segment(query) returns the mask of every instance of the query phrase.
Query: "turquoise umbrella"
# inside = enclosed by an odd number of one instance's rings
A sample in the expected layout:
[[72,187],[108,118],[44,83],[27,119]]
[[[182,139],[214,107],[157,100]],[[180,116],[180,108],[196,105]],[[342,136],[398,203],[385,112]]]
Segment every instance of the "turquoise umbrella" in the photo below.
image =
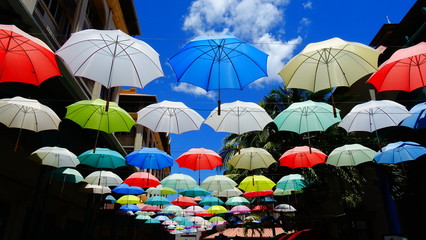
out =
[[155,219],[150,219],[146,220],[145,224],[161,224],[161,222]]
[[234,197],[232,197],[228,199],[225,203],[226,205],[230,205],[234,206],[239,205],[247,205],[251,203],[244,197],[236,196]]
[[66,182],[77,183],[83,181],[84,181],[84,179],[82,175],[76,170],[71,168],[58,168],[53,170],[52,169],[51,178],[62,182]]
[[170,175],[165,178],[162,181],[161,179],[161,184],[165,187],[169,187],[173,189],[189,189],[196,186],[196,182],[191,176],[184,174],[177,173]]
[[210,192],[201,188],[202,187],[196,186],[189,189],[183,190],[179,193],[182,195],[188,197],[206,196],[210,194]]
[[152,205],[166,205],[170,204],[170,201],[166,198],[162,196],[155,196],[148,198],[145,202],[145,204]]
[[208,197],[207,197],[203,199],[203,200],[199,202],[199,205],[203,206],[207,205],[209,206],[220,205],[224,205],[225,203],[220,199],[216,197],[212,196]]
[[124,157],[119,153],[116,151],[106,148],[96,148],[96,151],[90,150],[84,152],[77,157],[80,162],[80,164],[82,164],[102,169],[114,169],[120,167],[126,166],[126,161]]
[[297,191],[302,189],[306,187],[306,186],[304,182],[304,178],[302,175],[298,174],[292,174],[282,177],[277,183],[276,188],[283,189],[281,190],[286,190]]

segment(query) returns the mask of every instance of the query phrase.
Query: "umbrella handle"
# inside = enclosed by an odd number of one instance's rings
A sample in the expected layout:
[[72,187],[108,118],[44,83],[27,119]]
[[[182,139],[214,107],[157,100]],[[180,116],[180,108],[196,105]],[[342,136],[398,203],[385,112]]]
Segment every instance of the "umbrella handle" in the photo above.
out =
[[17,139],[15,144],[14,151],[15,153],[17,151],[18,147],[21,134],[22,130],[22,128],[20,128],[19,131]]
[[337,118],[337,112],[334,100],[333,92],[331,95],[333,109],[333,111],[334,118]]
[[221,101],[219,98],[218,103],[218,114],[220,117],[221,113]]

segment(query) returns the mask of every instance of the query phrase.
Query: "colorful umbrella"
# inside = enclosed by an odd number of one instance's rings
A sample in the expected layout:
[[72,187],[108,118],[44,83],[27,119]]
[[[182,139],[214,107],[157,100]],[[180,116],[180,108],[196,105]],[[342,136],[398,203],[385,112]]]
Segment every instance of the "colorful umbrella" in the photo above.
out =
[[13,25],[0,25],[0,45],[2,46],[0,49],[0,65],[2,66],[0,70],[0,82],[18,82],[36,85],[38,86],[46,80],[52,77],[61,75],[53,51],[41,40],[30,35]]
[[[139,197],[132,195],[123,195],[125,196],[121,196],[116,202],[120,204],[137,204],[141,202],[141,199]],[[138,211],[140,210],[138,207]]]
[[207,197],[203,199],[203,200],[199,202],[199,205],[204,206],[209,206],[220,205],[224,205],[224,202],[220,199],[216,197],[212,196],[208,197]]
[[140,211],[140,209],[137,205],[133,204],[125,204],[121,206],[120,209],[120,210],[127,211],[131,211],[133,212]]
[[211,191],[217,191],[221,192],[229,189],[233,189],[237,184],[237,183],[228,177],[224,175],[214,175],[208,177],[201,183],[200,187],[206,190]]
[[267,76],[267,59],[268,55],[254,47],[229,35],[208,37],[201,36],[194,39],[185,45],[181,50],[168,60],[174,71],[178,81],[188,83],[202,88],[207,91],[214,90],[219,90],[219,95],[218,104],[220,107],[220,89],[241,89],[250,83],[260,78]]
[[338,167],[343,166],[354,166],[366,162],[373,161],[373,158],[377,155],[376,151],[366,147],[359,144],[349,144],[336,148],[328,155],[326,163],[327,164],[333,165]]
[[238,187],[239,188],[245,191],[257,191],[269,190],[271,189],[276,185],[273,181],[266,177],[261,175],[254,175],[252,176],[248,176],[242,180]]
[[184,208],[184,213],[190,213],[192,214],[204,212],[207,210],[199,206],[190,206],[188,207],[185,209]]
[[284,176],[277,182],[277,184],[276,188],[278,188],[284,190],[297,191],[302,189],[306,187],[303,176],[299,174],[292,174]]
[[170,175],[165,178],[161,181],[161,184],[166,187],[169,187],[173,189],[189,189],[195,186],[196,186],[196,182],[191,176],[184,174],[175,173],[175,174]]
[[276,212],[286,212],[284,213],[292,212],[296,212],[297,210],[292,206],[288,204],[280,204],[278,205],[274,208],[275,213]]
[[103,171],[97,171],[93,172],[87,176],[84,180],[86,182],[93,185],[108,186],[116,186],[120,185],[123,181],[119,176],[114,173],[110,171],[105,171],[101,170]]
[[426,42],[421,42],[416,45],[398,50],[392,54],[392,55],[389,59],[379,66],[378,70],[366,81],[373,85],[378,92],[387,91],[403,91],[410,92],[416,89],[421,88],[426,86],[426,81],[425,77],[426,71],[426,66],[425,62],[426,58]]
[[413,115],[405,119],[401,122],[400,126],[403,126],[411,128],[417,130],[426,128],[426,102],[424,102],[418,104],[411,108],[409,112]]
[[171,213],[175,214],[178,213],[182,213],[183,211],[183,210],[180,206],[174,205],[170,205],[168,206],[161,211],[164,213]]
[[177,193],[177,191],[173,189],[168,187],[164,187],[160,184],[155,187],[151,187],[146,190],[147,193],[154,195],[169,195]]
[[271,165],[276,162],[272,155],[264,149],[262,148],[257,148],[252,147],[248,148],[245,148],[241,149],[240,153],[235,154],[228,162],[231,165],[236,168],[243,169],[252,170],[262,168],[267,168]]
[[171,202],[174,206],[175,205],[183,207],[192,206],[198,205],[197,204],[194,199],[190,197],[181,196],[175,199]]
[[230,211],[231,213],[238,214],[247,213],[251,212],[251,209],[249,207],[242,205],[239,205],[232,207]]
[[239,189],[235,187],[231,188],[233,189],[229,189],[221,191],[213,191],[212,194],[213,196],[220,197],[226,197],[226,198],[230,197],[239,196],[243,194],[243,192]]
[[162,132],[180,134],[189,131],[195,130],[199,130],[204,118],[195,111],[187,106],[182,102],[162,101],[162,102],[149,105],[145,107],[138,111],[138,116],[137,123],[146,127],[150,129],[155,132]]
[[321,163],[325,163],[326,155],[318,149],[306,146],[296,147],[287,151],[279,158],[280,166],[284,166],[292,168],[311,167]]
[[273,193],[273,191],[271,190],[264,190],[260,191],[248,191],[244,192],[243,196],[246,197],[256,197],[272,195]]
[[150,205],[148,204],[144,206],[141,209],[141,211],[150,212],[160,212],[161,210],[158,206]]
[[227,200],[225,203],[227,205],[233,205],[231,206],[240,205],[247,205],[251,203],[244,197],[236,196],[234,197],[232,197],[228,199]]
[[215,214],[220,213],[224,213],[229,211],[224,207],[219,205],[215,205],[213,206],[212,206],[206,210],[209,213],[213,213]]
[[32,160],[43,165],[46,165],[58,168],[65,167],[76,167],[80,163],[76,155],[65,148],[55,147],[42,147],[31,153],[32,154],[28,158]]
[[145,204],[152,205],[166,205],[170,204],[170,201],[166,198],[162,196],[155,196],[148,198],[145,202]]
[[373,159],[378,163],[382,163],[395,164],[406,161],[414,160],[426,154],[426,147],[414,142],[406,142],[398,141],[400,142],[391,143],[382,148],[380,152]]
[[182,195],[188,197],[206,196],[210,194],[210,192],[201,188],[202,187],[196,186],[189,189],[182,190],[180,193]]
[[106,148],[96,148],[96,152],[95,150],[89,150],[84,152],[78,156],[78,160],[80,161],[80,164],[82,164],[90,166],[96,168],[104,169],[105,168],[110,169],[114,169],[120,167],[126,166],[126,161],[124,157],[119,153],[116,151]]
[[143,188],[155,187],[159,185],[160,183],[160,181],[153,175],[149,173],[145,172],[135,172],[137,173],[133,173],[123,181],[130,186],[135,186]]
[[173,162],[173,158],[165,152],[156,148],[143,147],[145,148],[133,151],[125,157],[128,164],[138,167],[141,169],[160,169],[172,166]]
[[145,192],[142,188],[134,186],[129,186],[128,184],[124,183],[121,184],[113,189],[112,191],[119,194],[134,195],[139,195]]

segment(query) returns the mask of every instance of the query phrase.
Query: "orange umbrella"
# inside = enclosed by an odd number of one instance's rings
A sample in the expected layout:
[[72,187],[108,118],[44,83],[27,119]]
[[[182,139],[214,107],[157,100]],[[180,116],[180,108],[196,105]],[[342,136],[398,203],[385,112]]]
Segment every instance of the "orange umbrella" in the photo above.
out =
[[198,205],[197,204],[194,199],[190,197],[181,196],[175,199],[171,202],[174,206],[175,205],[183,207],[192,206]]
[[261,191],[247,191],[242,195],[245,197],[256,197],[272,195],[273,194],[273,190],[265,190]]
[[296,147],[287,151],[279,158],[280,166],[284,166],[292,168],[311,167],[321,163],[325,163],[325,158],[326,160],[327,155],[317,149],[306,146]]
[[137,172],[132,174],[127,178],[124,181],[122,181],[130,186],[137,186],[143,188],[155,187],[159,185],[160,183],[160,181],[153,175],[149,173],[145,172]]

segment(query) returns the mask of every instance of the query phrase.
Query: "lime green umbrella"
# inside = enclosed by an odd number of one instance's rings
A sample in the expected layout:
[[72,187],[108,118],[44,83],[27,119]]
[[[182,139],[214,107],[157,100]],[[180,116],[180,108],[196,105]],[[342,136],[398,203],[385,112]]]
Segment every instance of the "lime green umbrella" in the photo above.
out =
[[163,186],[161,184],[155,187],[150,187],[145,191],[148,193],[152,195],[169,195],[177,193],[177,191],[171,188]]
[[132,195],[125,195],[121,197],[116,201],[116,203],[123,204],[136,204],[141,203],[141,199],[139,197]]
[[262,175],[252,175],[254,176],[249,176],[242,180],[238,187],[239,188],[245,191],[253,191],[257,192],[265,190],[270,190],[276,185],[273,181],[266,177]]
[[216,217],[213,217],[208,220],[210,223],[219,222],[223,222],[226,220],[224,219],[223,218],[219,216],[214,216]]
[[206,210],[209,213],[213,213],[215,214],[220,213],[224,213],[229,211],[224,207],[219,205],[214,205],[216,206],[212,206]]

